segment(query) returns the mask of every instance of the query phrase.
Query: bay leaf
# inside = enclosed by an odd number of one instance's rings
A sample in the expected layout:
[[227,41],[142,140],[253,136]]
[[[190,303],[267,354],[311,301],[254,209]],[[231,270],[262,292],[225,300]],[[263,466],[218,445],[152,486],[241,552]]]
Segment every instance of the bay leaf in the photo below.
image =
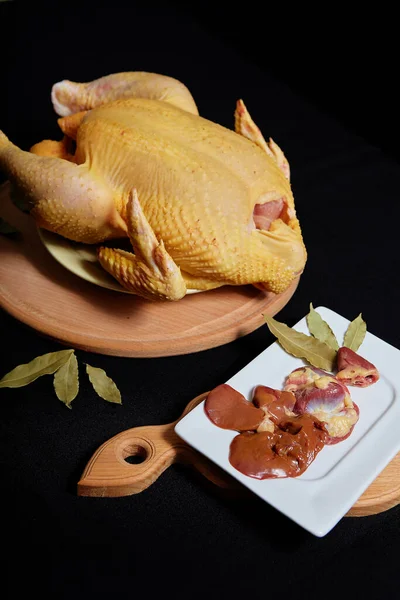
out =
[[361,312],[349,325],[345,333],[343,344],[345,346],[356,352],[362,343],[365,337],[367,329],[366,322],[363,320]]
[[113,403],[122,404],[121,395],[119,390],[113,380],[109,377],[103,369],[90,366],[91,365],[86,364],[86,371],[94,389],[99,396],[105,400]]
[[329,346],[335,350],[339,350],[339,345],[335,335],[327,322],[320,316],[318,312],[314,310],[311,302],[310,304],[310,311],[306,318],[307,323],[309,331],[314,337],[322,342],[324,342]]
[[41,355],[37,357],[28,363],[17,366],[0,380],[0,388],[15,388],[24,386],[34,381],[40,376],[54,373],[67,362],[74,351],[73,349],[69,349]]
[[59,368],[54,375],[53,383],[56,394],[60,401],[64,403],[69,409],[71,404],[77,395],[79,390],[79,385],[78,362],[74,353],[69,356],[68,361]]
[[285,324],[277,321],[271,317],[263,315],[271,333],[275,336],[282,347],[290,354],[296,357],[305,359],[313,366],[329,371],[333,370],[337,352],[326,344],[311,336],[296,331]]
[[0,234],[7,235],[18,233],[19,231],[17,228],[10,224],[2,218],[0,216]]

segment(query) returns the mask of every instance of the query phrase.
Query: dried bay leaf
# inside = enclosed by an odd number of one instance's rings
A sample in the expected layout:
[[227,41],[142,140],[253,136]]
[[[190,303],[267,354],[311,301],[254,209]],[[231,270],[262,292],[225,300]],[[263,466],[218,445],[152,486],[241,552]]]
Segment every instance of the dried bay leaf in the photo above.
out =
[[361,312],[357,318],[352,321],[349,325],[345,333],[343,344],[345,346],[356,352],[362,343],[365,337],[367,329],[366,322],[363,320]]
[[55,373],[53,383],[56,394],[60,401],[64,403],[69,409],[71,404],[77,395],[79,390],[79,385],[78,362],[74,353],[70,355],[70,356],[67,362],[60,367]]
[[325,343],[329,346],[335,350],[339,350],[339,345],[337,341],[336,337],[332,330],[328,324],[314,309],[311,302],[310,305],[310,311],[306,318],[308,328],[311,334],[317,339]]
[[119,390],[113,380],[109,378],[103,369],[90,366],[91,365],[86,364],[86,371],[94,389],[99,396],[105,400],[113,403],[122,404],[121,395]]
[[298,358],[304,358],[313,366],[329,371],[333,370],[336,357],[336,351],[325,343],[311,336],[306,335],[291,328],[284,324],[277,321],[271,317],[263,315],[271,333],[275,336],[282,347],[290,354]]
[[24,386],[34,381],[39,377],[48,374],[53,374],[69,360],[70,356],[74,353],[74,349],[69,349],[50,353],[37,357],[27,364],[23,364],[18,366],[4,376],[0,381],[0,388],[15,388]]

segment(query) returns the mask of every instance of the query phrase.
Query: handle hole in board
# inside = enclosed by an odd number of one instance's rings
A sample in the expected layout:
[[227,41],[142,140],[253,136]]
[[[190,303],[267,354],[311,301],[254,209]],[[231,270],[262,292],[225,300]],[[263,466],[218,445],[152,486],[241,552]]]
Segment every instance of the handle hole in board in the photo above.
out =
[[146,459],[148,455],[147,450],[142,446],[136,444],[134,445],[130,445],[124,448],[123,457],[126,462],[130,464],[139,464],[143,463]]

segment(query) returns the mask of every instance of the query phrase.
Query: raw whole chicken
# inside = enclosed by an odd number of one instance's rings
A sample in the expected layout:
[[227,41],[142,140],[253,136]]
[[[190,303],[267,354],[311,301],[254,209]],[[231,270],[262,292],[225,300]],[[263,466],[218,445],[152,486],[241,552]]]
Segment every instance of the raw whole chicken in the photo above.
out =
[[[180,300],[190,289],[207,290],[226,285],[234,286],[252,284],[275,293],[282,293],[305,268],[306,255],[289,180],[289,165],[283,153],[273,141],[266,142],[240,99],[236,107],[234,132],[199,116],[195,102],[186,87],[175,79],[151,73],[133,72],[110,75],[86,84],[62,81],[52,87],[52,100],[64,138],[60,141],[42,141],[28,152],[16,148],[0,130],[0,167],[28,201],[37,225],[74,241],[98,245],[98,261],[126,289],[144,298],[160,300]],[[100,244],[106,240],[129,237],[134,253]]]

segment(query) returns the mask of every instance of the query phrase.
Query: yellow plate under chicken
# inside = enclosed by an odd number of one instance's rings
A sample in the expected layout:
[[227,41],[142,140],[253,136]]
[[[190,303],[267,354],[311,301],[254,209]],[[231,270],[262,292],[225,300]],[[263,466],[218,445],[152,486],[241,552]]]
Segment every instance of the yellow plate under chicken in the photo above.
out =
[[[57,262],[69,271],[81,278],[100,287],[116,291],[134,295],[134,293],[121,285],[109,274],[103,269],[98,260],[95,246],[72,241],[63,237],[41,228],[38,228],[38,234],[43,244],[47,250]],[[117,247],[128,250],[128,240],[122,239],[117,241],[113,239],[113,247]],[[193,294],[201,292],[206,290],[187,289],[186,294]]]

